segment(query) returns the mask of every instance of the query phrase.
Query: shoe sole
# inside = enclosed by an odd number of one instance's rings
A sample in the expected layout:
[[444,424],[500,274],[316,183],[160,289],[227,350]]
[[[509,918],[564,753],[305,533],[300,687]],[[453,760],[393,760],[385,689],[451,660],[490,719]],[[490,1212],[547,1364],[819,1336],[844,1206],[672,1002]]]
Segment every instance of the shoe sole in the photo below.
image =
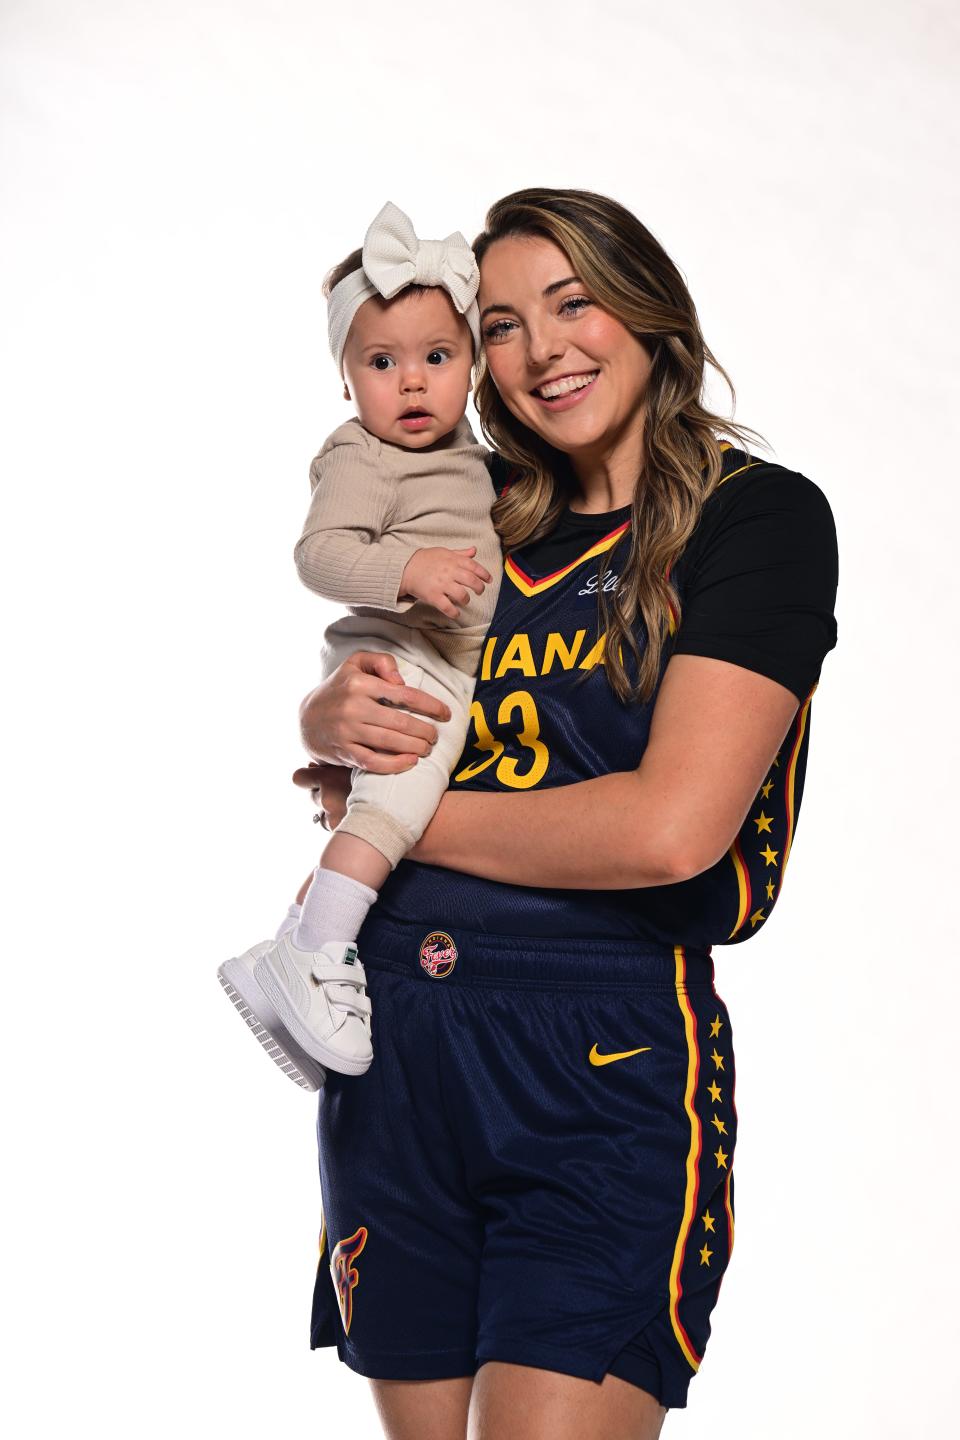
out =
[[[277,1034],[269,1029],[251,1007],[248,1000],[238,987],[249,975],[238,959],[233,959],[220,966],[217,973],[219,982],[233,1005],[268,1055],[293,1083],[310,1092],[317,1092],[327,1078],[319,1069],[313,1067],[309,1057],[303,1056],[296,1058],[278,1041]],[[293,1049],[288,1040],[288,1048]]]
[[305,1026],[282,985],[270,967],[265,957],[261,956],[254,965],[254,978],[275,1011],[281,1023],[296,1043],[298,1047],[320,1063],[337,1072],[354,1076],[362,1075],[369,1069],[373,1056],[365,1060],[352,1059],[327,1046]]

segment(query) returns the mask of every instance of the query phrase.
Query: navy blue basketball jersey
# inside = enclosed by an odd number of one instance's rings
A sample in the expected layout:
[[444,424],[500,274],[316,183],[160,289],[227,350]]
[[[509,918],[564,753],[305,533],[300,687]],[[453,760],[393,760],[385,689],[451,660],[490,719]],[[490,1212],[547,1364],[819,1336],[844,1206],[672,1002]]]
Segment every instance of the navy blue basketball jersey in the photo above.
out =
[[[720,862],[691,880],[666,886],[617,891],[528,889],[403,861],[381,891],[381,915],[447,929],[458,924],[494,934],[570,938],[621,937],[702,948],[747,939],[766,923],[780,893],[802,798],[810,733],[811,702],[823,656],[835,641],[836,544],[832,518],[824,495],[807,478],[727,447],[720,484],[704,505],[700,525],[670,575],[681,602],[679,626],[672,614],[660,675],[674,653],[698,653],[745,665],[795,689],[797,713],[736,839]],[[449,788],[511,792],[571,783],[639,766],[647,744],[655,701],[621,703],[607,681],[596,590],[614,588],[629,541],[629,511],[611,515],[612,526],[559,568],[540,569],[535,545],[506,557],[498,605],[482,653],[465,750],[452,774]],[[575,831],[581,821],[572,805],[568,823]]]

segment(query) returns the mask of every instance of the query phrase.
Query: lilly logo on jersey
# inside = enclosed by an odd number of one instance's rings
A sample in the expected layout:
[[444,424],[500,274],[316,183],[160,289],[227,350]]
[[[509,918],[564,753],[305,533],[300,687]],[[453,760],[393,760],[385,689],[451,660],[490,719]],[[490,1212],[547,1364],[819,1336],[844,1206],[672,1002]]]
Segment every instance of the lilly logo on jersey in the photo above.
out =
[[[598,594],[599,584],[599,571],[588,578],[584,587],[578,590],[578,597]],[[608,572],[604,577],[602,589],[605,594],[615,590],[619,578],[617,574]]]
[[458,950],[451,936],[442,930],[429,933],[421,943],[419,954],[419,964],[430,978],[445,978],[452,971],[458,957]]

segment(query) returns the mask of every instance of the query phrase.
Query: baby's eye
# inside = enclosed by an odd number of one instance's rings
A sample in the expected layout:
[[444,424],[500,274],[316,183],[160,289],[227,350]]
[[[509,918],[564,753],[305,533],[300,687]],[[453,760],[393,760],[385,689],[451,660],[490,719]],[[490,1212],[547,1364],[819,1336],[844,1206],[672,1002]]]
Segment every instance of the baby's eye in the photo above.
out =
[[372,368],[382,371],[387,370],[394,367],[395,363],[392,357],[385,354],[381,354],[373,357],[370,362]]
[[498,320],[491,323],[484,331],[484,339],[490,341],[496,341],[506,337],[511,329],[516,328],[515,322],[504,320]]
[[560,307],[560,313],[575,315],[593,303],[588,296],[572,296],[564,299]]
[[427,364],[434,366],[441,365],[450,359],[449,353],[443,350],[436,349],[430,352],[427,356]]

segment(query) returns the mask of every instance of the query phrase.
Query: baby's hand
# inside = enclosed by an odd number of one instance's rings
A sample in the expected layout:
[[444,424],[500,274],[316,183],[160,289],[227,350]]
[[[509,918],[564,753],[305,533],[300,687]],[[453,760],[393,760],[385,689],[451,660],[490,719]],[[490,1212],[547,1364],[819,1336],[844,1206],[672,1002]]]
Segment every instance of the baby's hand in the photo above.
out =
[[453,620],[461,614],[458,607],[469,603],[469,589],[480,595],[492,578],[488,571],[472,558],[476,553],[476,546],[454,551],[440,546],[416,550],[403,570],[400,593],[401,597],[412,597],[428,603]]

